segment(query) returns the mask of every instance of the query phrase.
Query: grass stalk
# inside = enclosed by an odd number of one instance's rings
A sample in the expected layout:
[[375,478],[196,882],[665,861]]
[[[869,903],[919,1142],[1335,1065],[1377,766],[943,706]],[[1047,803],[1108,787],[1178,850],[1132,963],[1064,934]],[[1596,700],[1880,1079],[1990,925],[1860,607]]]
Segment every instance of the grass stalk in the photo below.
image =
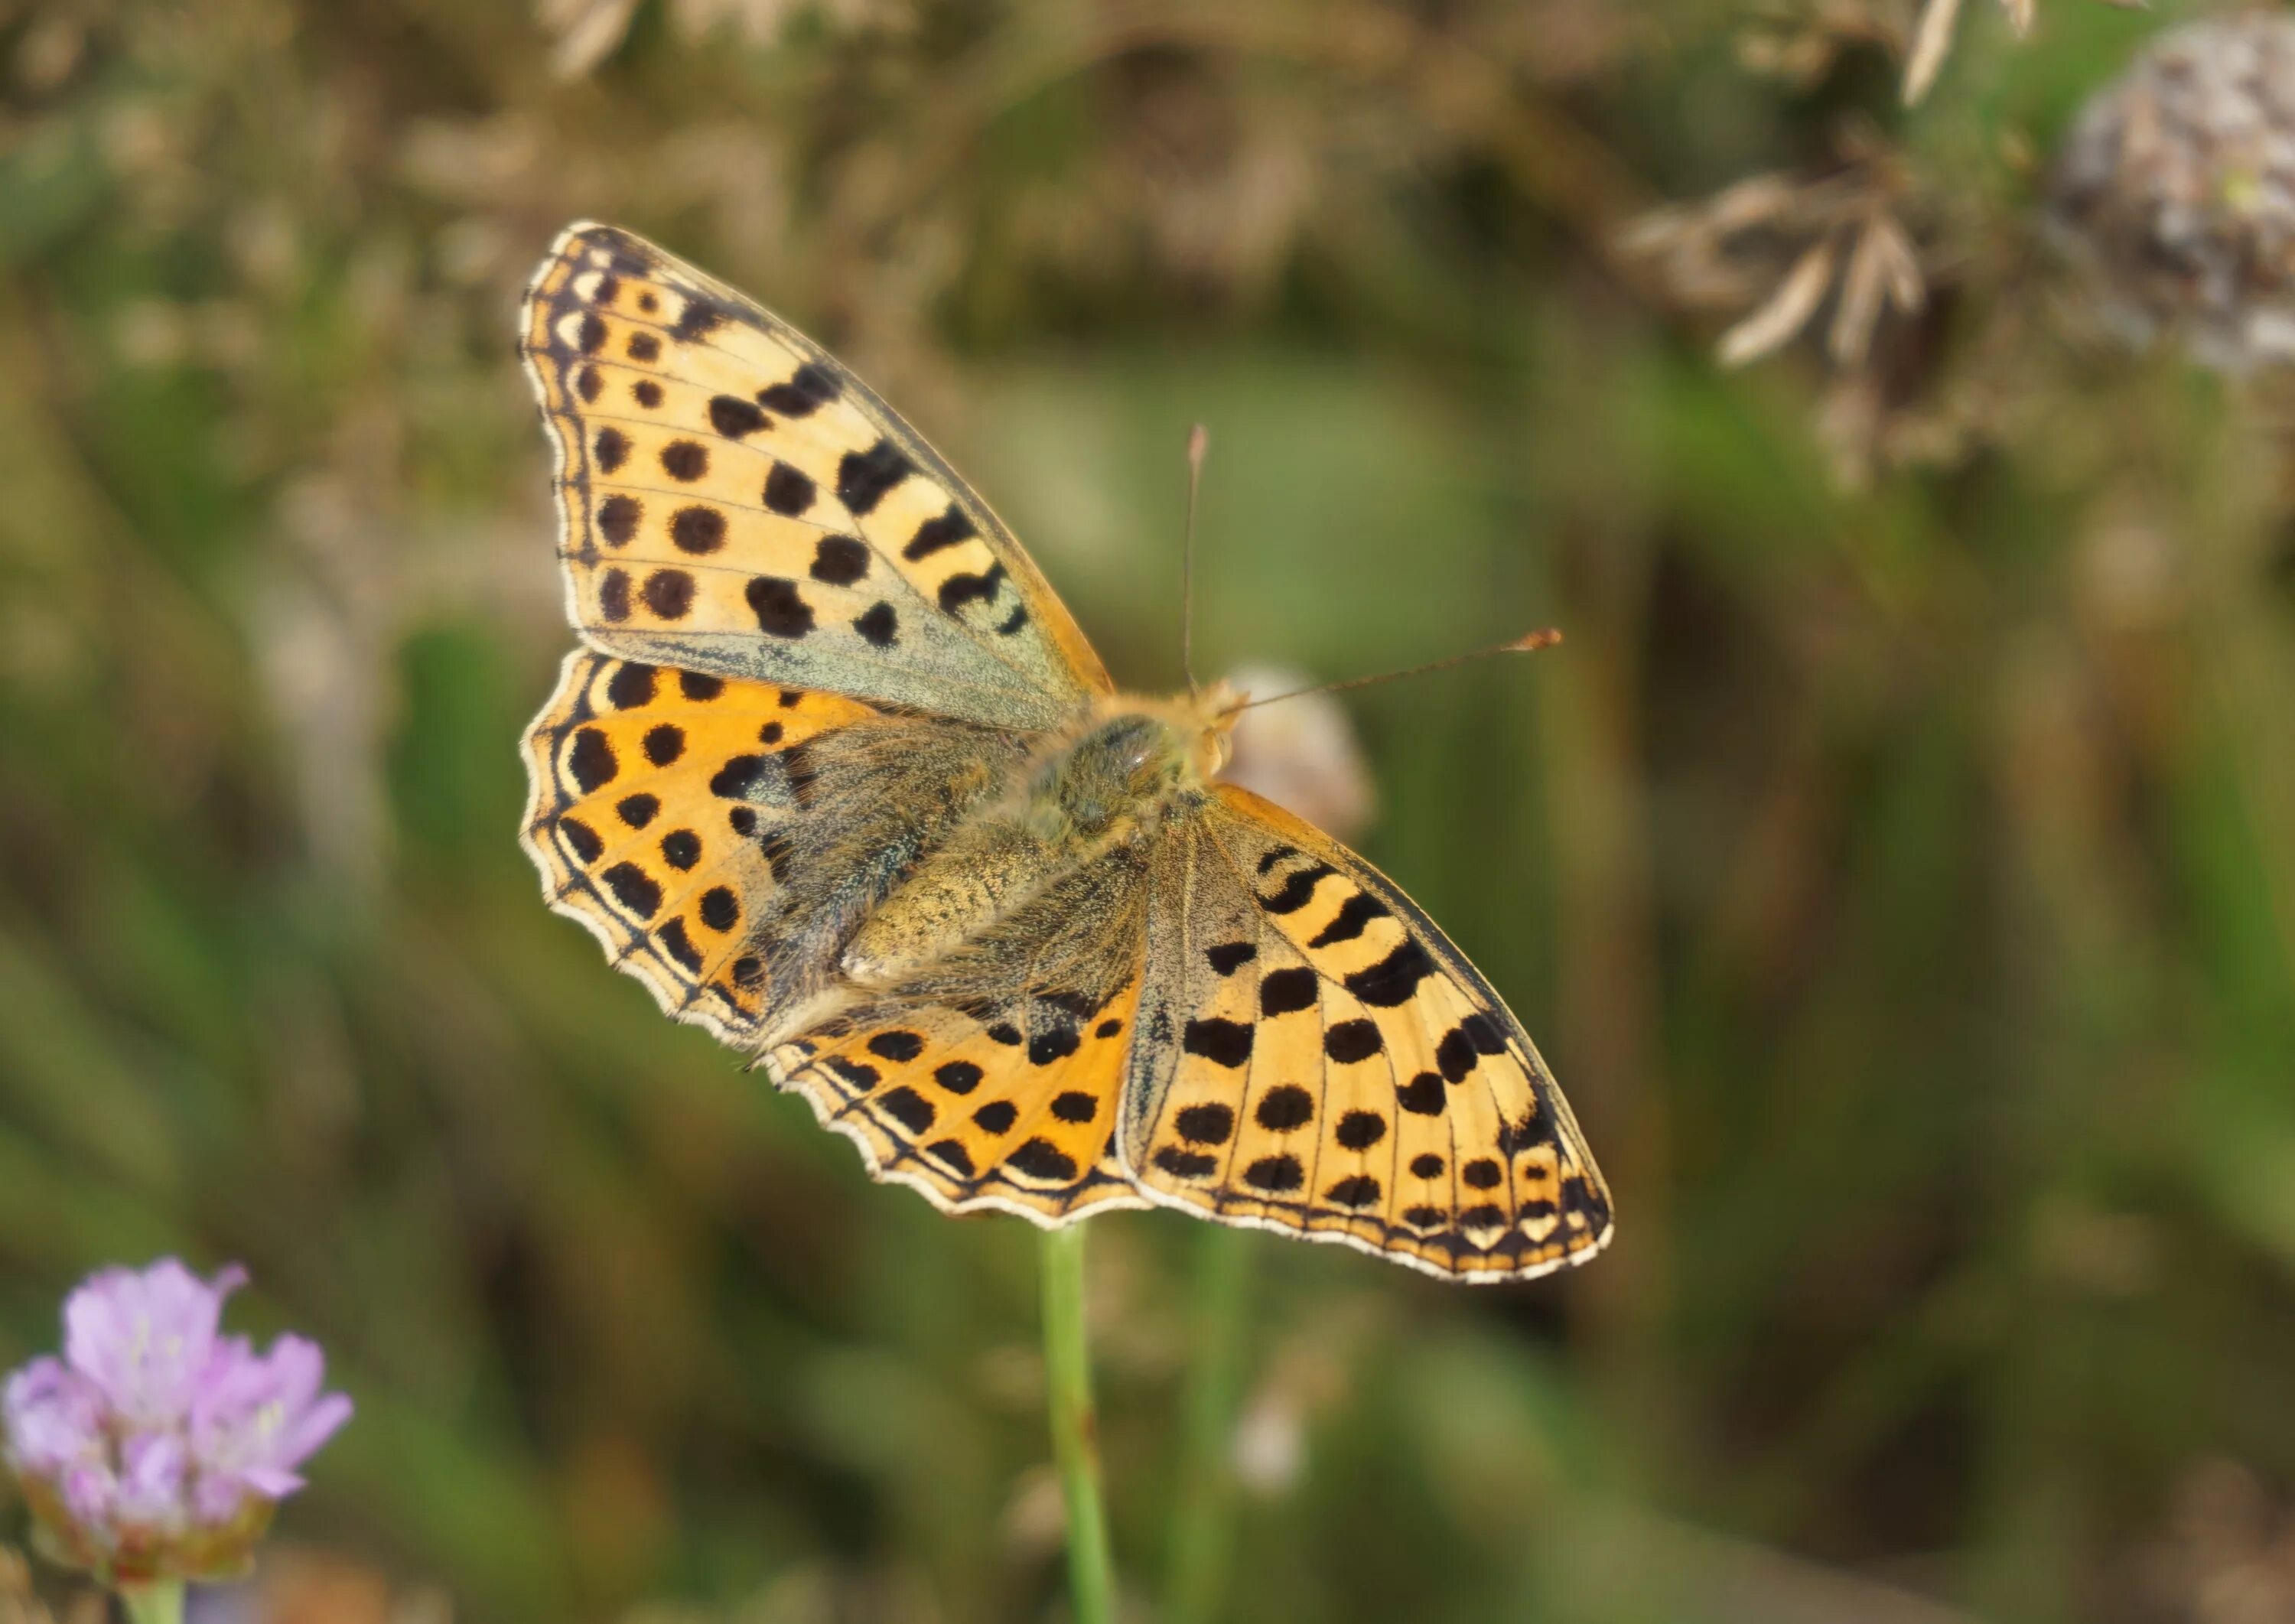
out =
[[1076,1222],[1045,1233],[1042,1238],[1042,1314],[1051,1435],[1064,1495],[1074,1617],[1078,1624],[1113,1624],[1114,1587],[1110,1546],[1104,1503],[1084,1313],[1085,1223]]
[[181,1581],[156,1581],[121,1586],[118,1592],[130,1624],[184,1624],[185,1614],[185,1587]]
[[1252,1238],[1238,1230],[1205,1224],[1196,1239],[1194,1307],[1188,1377],[1183,1399],[1180,1457],[1166,1558],[1164,1624],[1208,1624],[1217,1612],[1232,1549],[1234,1486],[1232,1447],[1244,1372]]

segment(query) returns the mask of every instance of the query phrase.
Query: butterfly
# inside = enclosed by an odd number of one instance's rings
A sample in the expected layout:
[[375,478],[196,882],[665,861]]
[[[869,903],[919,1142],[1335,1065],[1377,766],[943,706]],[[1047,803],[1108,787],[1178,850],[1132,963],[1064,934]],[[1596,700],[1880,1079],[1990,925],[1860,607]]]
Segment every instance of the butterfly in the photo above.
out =
[[1218,779],[1237,699],[1223,689],[1160,701],[1123,693],[1013,535],[927,443],[837,361],[755,303],[628,232],[579,223],[558,238],[522,302],[520,347],[554,450],[568,615],[582,642],[522,742],[532,788],[522,836],[553,908],[583,923],[668,1012],[737,1048],[857,1146],[875,1178],[913,1187],[945,1211],[1004,1210],[1049,1228],[1104,1210],[1154,1205],[1355,1246],[1454,1280],[1530,1277],[1591,1257],[1611,1236],[1611,1200],[1568,1106],[1521,1024],[1430,919],[1366,861],[1282,808]]

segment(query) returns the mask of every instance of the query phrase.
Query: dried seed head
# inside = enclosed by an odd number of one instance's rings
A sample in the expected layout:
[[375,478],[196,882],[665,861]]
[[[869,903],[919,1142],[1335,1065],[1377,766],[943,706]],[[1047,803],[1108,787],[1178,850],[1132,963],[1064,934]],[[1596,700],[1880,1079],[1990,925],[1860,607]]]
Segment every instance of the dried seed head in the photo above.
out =
[[2059,158],[2052,184],[2048,224],[2087,277],[2104,318],[2135,342],[2147,343],[2164,329],[2179,334],[2201,363],[2231,371],[2295,362],[2295,15],[2257,13],[2207,20],[2166,32],[2147,47],[2126,74],[2095,95],[2079,118]]
[[1884,314],[1916,317],[1927,299],[1928,282],[1905,211],[1920,204],[1906,167],[1893,151],[1868,133],[1853,130],[1843,135],[1843,162],[1828,175],[1805,179],[1769,174],[1741,181],[1703,202],[1656,210],[1630,224],[1620,241],[1625,251],[1654,260],[1669,292],[1686,306],[1731,311],[1738,317],[1717,341],[1717,355],[1724,365],[1741,365],[1774,353],[1812,328],[1828,303],[1832,314],[1822,323],[1827,351],[1837,368],[1853,371],[1868,364]]

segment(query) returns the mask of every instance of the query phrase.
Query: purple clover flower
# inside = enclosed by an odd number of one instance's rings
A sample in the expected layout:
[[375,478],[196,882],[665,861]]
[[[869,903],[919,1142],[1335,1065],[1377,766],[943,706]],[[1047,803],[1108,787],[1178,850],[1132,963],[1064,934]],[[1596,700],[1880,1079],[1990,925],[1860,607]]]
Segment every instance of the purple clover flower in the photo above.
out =
[[225,1577],[243,1568],[278,1501],[304,1485],[297,1469],[350,1418],[349,1399],[323,1391],[323,1356],[315,1343],[288,1334],[259,1355],[247,1339],[218,1334],[224,1301],[247,1277],[233,1268],[206,1282],[170,1258],[140,1271],[115,1268],[97,1273],[73,1293],[64,1307],[65,1358],[38,1358],[11,1376],[0,1392],[0,1427],[6,1459],[24,1481],[32,1507],[61,1556],[114,1582]]

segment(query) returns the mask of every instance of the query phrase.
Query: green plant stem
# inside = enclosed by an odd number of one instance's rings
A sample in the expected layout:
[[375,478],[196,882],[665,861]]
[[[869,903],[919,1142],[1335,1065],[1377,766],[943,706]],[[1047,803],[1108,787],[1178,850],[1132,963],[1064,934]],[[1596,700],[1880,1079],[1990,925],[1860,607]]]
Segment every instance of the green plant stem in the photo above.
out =
[[1250,1237],[1237,1230],[1205,1224],[1196,1239],[1194,1321],[1188,1376],[1183,1400],[1181,1450],[1167,1553],[1164,1618],[1166,1624],[1206,1624],[1215,1615],[1227,1571],[1233,1538],[1232,1443],[1244,1370],[1252,1248]]
[[149,1583],[121,1586],[118,1591],[131,1624],[184,1624],[186,1590],[182,1581],[156,1581]]
[[1096,1417],[1091,1393],[1084,1310],[1084,1223],[1077,1222],[1045,1233],[1042,1239],[1042,1311],[1050,1429],[1065,1498],[1073,1610],[1076,1624],[1112,1624],[1114,1587],[1109,1539],[1102,1497]]

